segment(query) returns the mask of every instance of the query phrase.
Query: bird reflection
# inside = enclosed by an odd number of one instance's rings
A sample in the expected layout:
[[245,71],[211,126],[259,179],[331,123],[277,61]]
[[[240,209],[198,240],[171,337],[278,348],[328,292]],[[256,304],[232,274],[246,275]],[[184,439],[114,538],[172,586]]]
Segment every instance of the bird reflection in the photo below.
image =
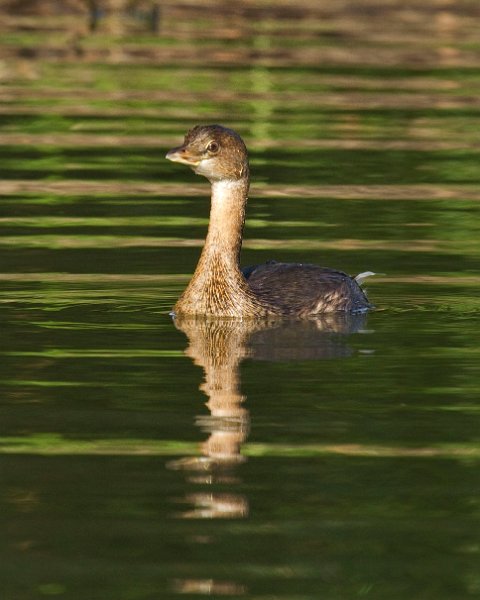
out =
[[[244,359],[279,361],[317,360],[350,356],[353,351],[347,344],[347,334],[360,331],[365,327],[366,314],[330,313],[311,320],[299,321],[210,319],[203,317],[178,317],[174,319],[175,326],[187,336],[189,343],[185,353],[198,366],[204,369],[204,380],[199,388],[207,397],[209,414],[197,417],[196,425],[209,436],[202,445],[200,456],[182,458],[169,462],[169,468],[186,471],[189,482],[206,485],[218,483],[234,485],[239,482],[235,467],[247,459],[241,454],[242,445],[247,439],[250,423],[249,414],[244,404],[245,396],[241,394],[240,365]],[[248,501],[243,495],[234,493],[216,493],[201,491],[189,495],[182,500],[192,508],[176,515],[180,518],[234,518],[245,517],[248,513]]]
[[[239,364],[247,355],[247,345],[249,337],[257,327],[253,323],[247,324],[237,320],[214,320],[177,317],[174,321],[175,325],[186,334],[189,344],[185,352],[196,364],[204,369],[204,379],[199,389],[207,395],[209,414],[197,417],[196,424],[209,435],[201,448],[201,457],[185,457],[169,463],[169,468],[186,470],[190,482],[201,484],[211,484],[220,483],[232,485],[239,482],[235,472],[235,466],[244,461],[241,451],[241,445],[246,440],[249,429],[249,415],[244,406],[244,398],[240,390]],[[232,518],[245,517],[248,513],[248,504],[244,495],[233,493],[216,493],[197,492],[189,495],[184,501],[193,507],[177,516],[184,518]]]
[[[187,508],[176,513],[175,517],[181,519],[237,519],[247,517],[249,512],[248,497],[236,491],[239,485],[238,466],[247,459],[240,452],[249,432],[250,420],[241,391],[240,364],[245,359],[280,361],[317,360],[350,356],[354,352],[348,345],[348,334],[360,331],[365,327],[366,315],[341,313],[327,315],[307,321],[248,321],[184,317],[174,318],[175,326],[187,336],[189,343],[185,353],[195,364],[203,368],[205,378],[199,388],[207,397],[208,415],[196,417],[196,424],[207,436],[197,457],[183,457],[168,463],[168,467],[186,473],[188,482],[200,487],[177,501]],[[171,582],[175,593],[191,593],[233,595],[245,595],[248,589],[236,582],[193,578],[182,578]],[[203,538],[189,541],[201,544],[214,542]],[[219,491],[215,484],[221,484],[228,492]]]

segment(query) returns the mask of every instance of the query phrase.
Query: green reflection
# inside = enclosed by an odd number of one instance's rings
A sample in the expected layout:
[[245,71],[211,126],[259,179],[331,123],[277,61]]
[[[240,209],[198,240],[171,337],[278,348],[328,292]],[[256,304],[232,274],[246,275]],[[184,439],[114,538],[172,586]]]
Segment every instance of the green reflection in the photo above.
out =
[[[42,434],[33,436],[13,437],[0,437],[0,453],[9,454],[66,455],[151,455],[155,456],[190,455],[195,456],[199,450],[197,444],[171,440],[159,440],[111,439],[79,440],[67,439],[55,434]],[[272,457],[292,459],[297,458],[313,458],[334,455],[357,457],[395,458],[450,459],[476,461],[480,459],[480,448],[475,444],[456,445],[448,444],[418,448],[395,446],[388,447],[361,445],[310,445],[306,446],[282,444],[251,444],[247,443],[242,446],[242,454],[252,457]]]

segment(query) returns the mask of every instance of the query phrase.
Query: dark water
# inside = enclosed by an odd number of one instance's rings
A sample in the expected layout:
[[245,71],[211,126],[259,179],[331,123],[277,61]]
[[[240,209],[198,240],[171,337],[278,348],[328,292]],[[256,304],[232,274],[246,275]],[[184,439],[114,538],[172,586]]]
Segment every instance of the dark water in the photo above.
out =
[[[1,383],[0,418],[0,595],[3,600],[49,598],[119,600],[206,596],[296,600],[369,598],[457,600],[480,596],[479,233],[479,46],[473,30],[474,3],[438,3],[410,9],[392,0],[381,9],[373,2],[250,11],[196,14],[193,6],[178,13],[166,2],[163,36],[155,37],[139,15],[129,15],[122,35],[71,33],[78,14],[49,24],[13,18],[4,24],[0,81],[0,254]],[[366,288],[378,309],[364,317],[330,317],[303,324],[172,321],[168,313],[195,267],[208,222],[208,184],[163,157],[193,123],[219,121],[240,131],[250,148],[253,179],[243,254],[244,265],[271,259],[320,263],[351,272],[376,271]]]

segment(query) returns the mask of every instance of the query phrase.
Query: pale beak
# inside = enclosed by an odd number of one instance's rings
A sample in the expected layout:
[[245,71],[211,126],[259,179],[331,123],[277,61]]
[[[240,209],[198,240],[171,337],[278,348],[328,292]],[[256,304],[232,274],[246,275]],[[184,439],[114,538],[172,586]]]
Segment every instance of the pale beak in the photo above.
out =
[[177,162],[183,164],[193,167],[198,166],[200,160],[196,157],[191,156],[188,151],[187,148],[183,146],[179,146],[170,150],[166,155],[167,159],[173,162]]

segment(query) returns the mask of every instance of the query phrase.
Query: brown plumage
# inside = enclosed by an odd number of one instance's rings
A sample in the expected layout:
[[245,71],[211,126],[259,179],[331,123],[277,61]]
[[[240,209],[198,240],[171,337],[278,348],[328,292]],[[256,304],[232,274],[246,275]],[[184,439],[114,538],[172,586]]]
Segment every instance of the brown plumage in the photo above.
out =
[[311,264],[283,263],[273,261],[240,270],[240,255],[249,183],[248,154],[244,143],[237,133],[219,125],[195,126],[188,132],[182,145],[169,151],[166,157],[170,160],[188,165],[198,174],[205,176],[211,182],[212,192],[209,229],[204,247],[195,272],[188,286],[174,307],[174,312],[178,314],[205,315],[224,317],[256,318],[271,315],[298,317],[309,317],[318,314],[341,311],[354,312],[363,312],[372,307],[356,280],[345,273]]

